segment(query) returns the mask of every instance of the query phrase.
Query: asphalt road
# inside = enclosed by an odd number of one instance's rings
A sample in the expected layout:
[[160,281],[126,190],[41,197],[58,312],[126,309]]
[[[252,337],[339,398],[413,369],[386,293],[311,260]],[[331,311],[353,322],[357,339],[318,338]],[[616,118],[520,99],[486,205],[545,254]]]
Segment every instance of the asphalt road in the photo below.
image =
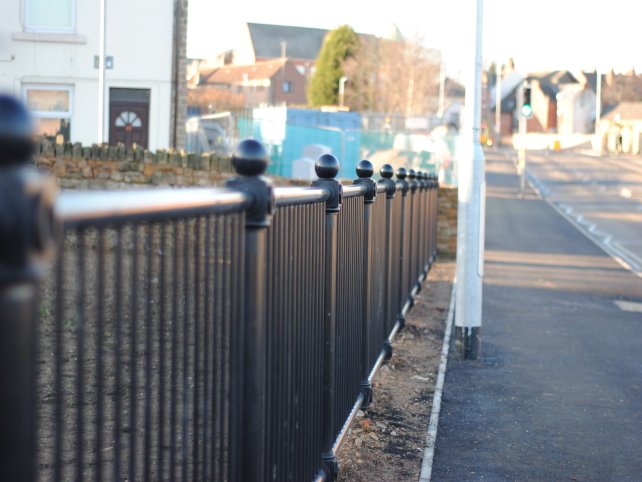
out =
[[512,162],[489,153],[487,175],[488,187],[482,341],[482,358],[478,361],[459,360],[452,347],[446,377],[432,475],[433,481],[637,481],[642,480],[642,313],[628,310],[642,307],[642,279],[619,265],[545,202],[530,192],[523,201],[517,196],[518,182]]
[[617,257],[642,276],[642,159],[638,156],[614,156],[597,157],[589,151],[583,153],[529,153],[527,170],[531,180],[544,196],[558,208],[561,212],[613,255]]

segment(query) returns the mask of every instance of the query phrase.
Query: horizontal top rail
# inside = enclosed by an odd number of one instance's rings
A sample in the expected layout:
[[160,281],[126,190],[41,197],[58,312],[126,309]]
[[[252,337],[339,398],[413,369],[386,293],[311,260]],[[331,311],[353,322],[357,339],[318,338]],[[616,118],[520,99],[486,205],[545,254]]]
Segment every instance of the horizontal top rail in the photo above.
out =
[[330,197],[330,193],[328,190],[321,188],[297,187],[277,187],[274,189],[276,204],[278,206],[286,206],[302,204],[309,204],[319,202],[325,202]]
[[381,193],[386,192],[387,188],[386,185],[377,183],[377,193]]
[[248,195],[239,191],[221,188],[195,188],[175,189],[158,189],[127,191],[95,192],[88,191],[78,192],[63,192],[56,202],[55,211],[66,226],[97,225],[138,220],[149,220],[195,214],[206,212],[221,214],[244,211],[251,201]]
[[368,187],[362,184],[360,185],[344,185],[342,189],[342,194],[344,198],[354,197],[359,196],[363,196],[366,194]]

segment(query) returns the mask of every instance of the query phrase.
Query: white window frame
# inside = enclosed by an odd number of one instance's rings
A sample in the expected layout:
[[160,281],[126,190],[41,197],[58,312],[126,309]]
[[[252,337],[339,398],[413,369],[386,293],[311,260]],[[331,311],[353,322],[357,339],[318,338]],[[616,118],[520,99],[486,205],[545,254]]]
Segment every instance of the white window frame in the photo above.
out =
[[28,24],[29,14],[29,8],[30,0],[23,0],[24,12],[23,24],[25,32],[35,32],[58,33],[77,33],[77,0],[71,0],[72,18],[71,17],[72,23],[71,27],[65,28],[61,28],[41,26],[32,26]]
[[44,84],[30,83],[22,85],[22,97],[26,104],[27,102],[27,95],[29,90],[40,90],[63,91],[69,92],[69,110],[66,112],[32,111],[31,112],[36,118],[59,119],[71,119],[73,115],[74,103],[74,90],[72,85],[64,84]]

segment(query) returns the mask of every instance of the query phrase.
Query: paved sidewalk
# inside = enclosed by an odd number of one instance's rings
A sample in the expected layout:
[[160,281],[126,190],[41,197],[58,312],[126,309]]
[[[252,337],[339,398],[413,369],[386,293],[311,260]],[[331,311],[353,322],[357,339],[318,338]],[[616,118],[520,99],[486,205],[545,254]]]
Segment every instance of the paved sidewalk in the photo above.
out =
[[452,348],[446,378],[432,476],[433,481],[501,480],[568,481],[642,481],[642,313],[622,310],[614,301],[642,302],[642,279],[623,269],[565,220],[545,202],[531,194],[523,201],[515,196],[518,183],[512,163],[489,155],[487,176],[488,188],[486,236],[486,271],[484,294],[481,361],[460,361]]

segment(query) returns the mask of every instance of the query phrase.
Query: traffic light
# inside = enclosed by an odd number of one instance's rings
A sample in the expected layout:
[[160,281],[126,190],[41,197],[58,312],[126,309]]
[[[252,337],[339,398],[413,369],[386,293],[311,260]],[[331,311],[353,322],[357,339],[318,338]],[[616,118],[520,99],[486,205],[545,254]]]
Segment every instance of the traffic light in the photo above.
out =
[[526,118],[530,118],[533,113],[531,102],[531,88],[529,85],[525,85],[523,88],[522,104],[521,109],[522,116]]

